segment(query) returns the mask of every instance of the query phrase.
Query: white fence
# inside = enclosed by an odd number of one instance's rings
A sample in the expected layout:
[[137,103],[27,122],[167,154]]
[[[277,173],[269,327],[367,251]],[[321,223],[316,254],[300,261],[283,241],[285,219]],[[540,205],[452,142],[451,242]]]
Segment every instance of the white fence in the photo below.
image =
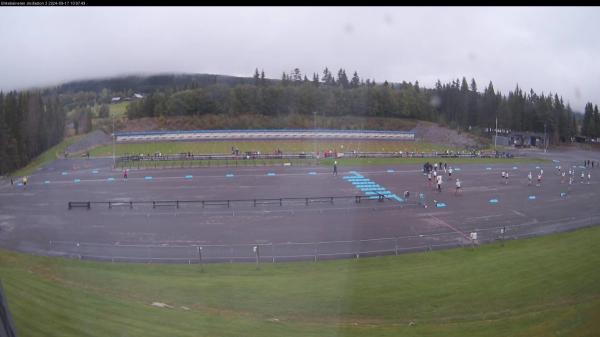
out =
[[117,142],[171,141],[202,140],[216,140],[243,139],[247,140],[266,139],[347,139],[380,140],[415,141],[415,132],[390,131],[358,130],[197,130],[195,131],[157,131],[135,132],[123,132],[115,134]]

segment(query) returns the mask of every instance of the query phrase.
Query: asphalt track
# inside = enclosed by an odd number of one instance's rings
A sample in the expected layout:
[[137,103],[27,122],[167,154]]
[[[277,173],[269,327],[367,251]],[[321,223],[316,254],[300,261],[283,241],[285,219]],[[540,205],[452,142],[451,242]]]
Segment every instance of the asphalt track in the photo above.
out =
[[[168,169],[130,171],[126,181],[120,171],[112,171],[110,159],[79,159],[57,160],[31,176],[27,187],[7,184],[0,186],[0,245],[9,249],[47,255],[79,256],[84,258],[149,262],[196,262],[197,246],[202,246],[205,261],[254,261],[253,244],[261,245],[261,259],[273,260],[316,259],[385,254],[471,244],[470,232],[478,232],[478,242],[494,241],[502,237],[499,228],[507,226],[506,237],[513,238],[540,235],[600,223],[598,203],[600,168],[593,168],[591,183],[580,184],[583,159],[600,159],[597,153],[578,151],[534,154],[561,162],[540,164],[461,164],[452,176],[462,181],[462,195],[454,196],[454,181],[444,176],[443,192],[439,193],[429,187],[419,165],[340,167],[338,176],[333,176],[331,167],[273,167]],[[362,176],[363,180],[401,197],[406,189],[412,193],[407,203],[392,199],[381,202],[374,200],[357,203],[352,199],[305,204],[302,200],[254,206],[251,202],[232,202],[230,206],[193,203],[155,207],[150,203],[129,207],[128,201],[179,200],[233,200],[263,198],[298,198],[367,195],[365,190],[352,183],[351,176]],[[556,165],[566,168],[576,166],[575,183],[571,186],[560,183]],[[67,208],[68,201],[109,201],[116,202],[112,207],[94,204],[91,208]],[[537,175],[538,167],[544,170],[542,186],[527,186],[527,172]],[[419,192],[424,192],[428,208],[421,207],[415,202]],[[502,170],[510,172],[508,185],[499,177]],[[446,207],[438,208],[435,203],[445,203]]]

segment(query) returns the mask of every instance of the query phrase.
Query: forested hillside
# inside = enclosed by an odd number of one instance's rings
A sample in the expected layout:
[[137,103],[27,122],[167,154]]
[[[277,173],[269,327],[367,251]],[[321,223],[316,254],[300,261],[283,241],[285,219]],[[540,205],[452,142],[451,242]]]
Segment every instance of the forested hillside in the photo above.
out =
[[[571,108],[558,94],[538,94],[532,90],[526,92],[517,86],[506,94],[497,91],[491,82],[480,91],[474,78],[469,81],[464,77],[445,84],[438,81],[434,88],[421,88],[418,83],[404,82],[397,84],[360,78],[355,71],[350,78],[342,68],[335,77],[326,67],[321,77],[317,74],[312,74],[310,79],[296,68],[291,74],[284,73],[279,81],[266,80],[263,72],[256,71],[252,80],[241,84],[219,84],[201,83],[192,81],[179,87],[184,90],[156,90],[140,101],[130,104],[127,113],[129,118],[168,116],[199,116],[207,114],[258,114],[266,116],[274,116],[295,113],[303,115],[338,116],[389,117],[412,118],[438,122],[463,129],[476,128],[494,128],[497,118],[499,128],[514,130],[544,132],[545,125],[552,143],[567,141],[578,133],[576,117]],[[591,126],[588,122],[589,136],[600,134],[600,124]]]
[[25,165],[31,160],[52,146],[58,143],[63,139],[65,122],[65,114],[57,94],[43,95],[38,91],[10,92],[5,94],[0,92],[0,175],[13,171]]
[[[321,121],[319,125],[324,128],[324,121],[340,120],[339,128],[364,128],[374,124],[367,121],[376,117],[382,120],[393,118],[432,121],[463,130],[481,131],[486,128],[494,128],[497,120],[500,129],[543,132],[546,127],[552,143],[566,142],[578,134],[590,137],[600,137],[600,118],[597,105],[590,102],[586,105],[584,116],[575,113],[558,93],[537,93],[533,90],[526,91],[516,85],[514,90],[504,93],[496,90],[491,82],[480,88],[475,79],[458,79],[443,84],[438,80],[433,88],[421,87],[418,82],[389,83],[362,78],[354,71],[350,77],[343,68],[334,73],[326,67],[322,74],[304,74],[297,68],[289,73],[283,73],[279,79],[268,79],[265,73],[256,69],[253,77],[240,77],[204,74],[167,74],[147,76],[132,76],[71,82],[55,87],[32,91],[0,93],[0,174],[12,171],[27,164],[31,159],[62,139],[66,122],[72,122],[75,131],[85,133],[91,129],[93,116],[108,120],[112,97],[119,97],[128,101],[126,116],[131,120],[146,117],[160,117],[158,124],[172,125],[164,119],[170,115],[196,119],[191,123],[200,128],[229,124],[249,128],[255,125],[277,128],[283,125],[304,125],[311,128],[310,120]],[[215,123],[224,118],[231,118],[231,123]],[[142,93],[143,99],[133,98],[134,94]],[[327,128],[337,127],[328,122]],[[385,129],[394,128],[386,124]],[[70,111],[68,119],[65,111]]]

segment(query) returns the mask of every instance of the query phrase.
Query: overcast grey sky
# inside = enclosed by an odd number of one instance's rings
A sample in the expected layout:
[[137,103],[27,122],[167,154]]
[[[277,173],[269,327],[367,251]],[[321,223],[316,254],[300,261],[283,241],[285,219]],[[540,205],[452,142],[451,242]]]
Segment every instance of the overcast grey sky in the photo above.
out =
[[335,72],[342,67],[350,74],[357,69],[359,76],[396,82],[418,80],[422,86],[432,87],[437,79],[446,82],[458,77],[475,78],[481,90],[490,81],[505,94],[518,83],[527,92],[531,87],[538,93],[557,92],[577,110],[582,110],[587,101],[600,102],[600,8],[588,7],[566,8],[471,8],[299,7],[251,8],[158,7],[100,8],[0,7],[0,91],[58,83],[69,80],[134,73],[178,72],[209,73],[251,76],[256,67],[264,69],[268,78],[280,78],[283,71],[289,72],[297,66],[304,73],[322,72],[325,65]]

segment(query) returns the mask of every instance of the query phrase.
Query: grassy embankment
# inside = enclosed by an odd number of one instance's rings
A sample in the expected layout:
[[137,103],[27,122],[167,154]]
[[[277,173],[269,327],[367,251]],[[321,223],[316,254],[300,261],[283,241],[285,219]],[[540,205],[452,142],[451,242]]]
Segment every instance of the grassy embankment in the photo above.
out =
[[[466,248],[435,252],[353,260],[264,264],[257,270],[253,264],[223,264],[205,265],[202,273],[198,265],[157,265],[86,262],[28,255],[0,250],[0,274],[19,335],[23,337],[36,336],[261,336],[461,336],[596,336],[600,328],[600,244],[600,226],[546,237],[508,242],[504,248],[497,244],[486,245],[474,250]],[[152,302],[167,303],[171,308],[153,307]]]
[[32,160],[29,164],[22,168],[8,175],[14,177],[20,177],[25,176],[31,174],[44,165],[62,156],[63,156],[65,149],[70,145],[81,139],[85,135],[76,135],[78,136],[67,137],[60,143],[47,150],[37,157]]

